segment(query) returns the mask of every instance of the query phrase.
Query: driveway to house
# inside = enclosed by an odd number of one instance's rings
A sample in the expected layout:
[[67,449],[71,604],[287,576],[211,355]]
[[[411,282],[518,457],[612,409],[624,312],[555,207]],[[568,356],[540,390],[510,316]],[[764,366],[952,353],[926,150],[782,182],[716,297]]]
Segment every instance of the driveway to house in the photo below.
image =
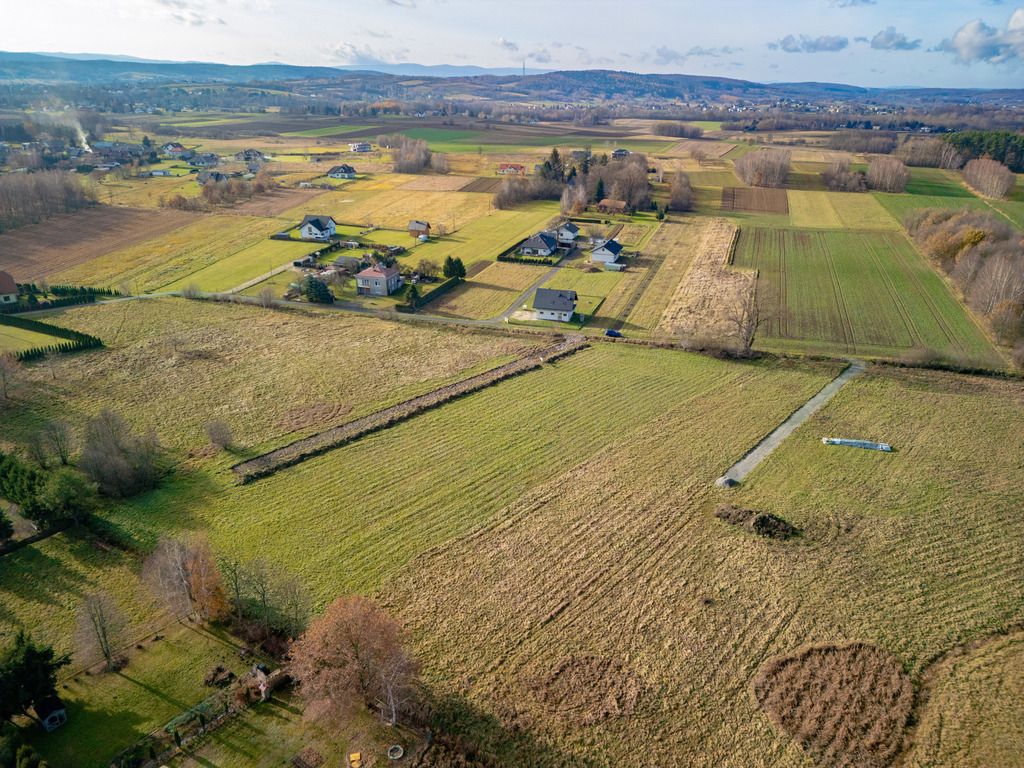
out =
[[559,262],[533,283],[522,293],[518,296],[514,303],[504,312],[500,315],[489,319],[485,322],[506,322],[514,312],[516,312],[535,290],[552,278],[562,268]]
[[716,486],[725,487],[740,483],[789,436],[812,415],[819,410],[849,381],[865,371],[866,365],[863,361],[851,359],[847,368],[825,386],[731,467],[716,482]]

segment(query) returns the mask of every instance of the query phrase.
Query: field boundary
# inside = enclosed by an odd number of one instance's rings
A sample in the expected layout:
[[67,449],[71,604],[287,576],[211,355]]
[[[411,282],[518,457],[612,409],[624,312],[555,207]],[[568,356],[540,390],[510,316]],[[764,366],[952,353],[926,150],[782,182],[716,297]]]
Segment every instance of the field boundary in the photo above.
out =
[[235,465],[231,468],[242,485],[344,445],[366,435],[394,425],[430,409],[512,377],[574,353],[588,345],[583,337],[575,336],[554,345],[535,351],[491,370],[442,387],[339,426],[297,441]]

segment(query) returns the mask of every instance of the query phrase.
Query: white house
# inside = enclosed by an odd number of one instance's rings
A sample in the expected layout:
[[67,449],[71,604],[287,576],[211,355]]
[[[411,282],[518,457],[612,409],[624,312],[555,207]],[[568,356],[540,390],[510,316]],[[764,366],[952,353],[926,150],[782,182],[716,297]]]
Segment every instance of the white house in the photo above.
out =
[[535,293],[533,304],[533,309],[537,319],[569,322],[575,312],[577,301],[577,292],[570,290],[561,290],[538,288]]
[[570,249],[575,246],[579,233],[579,227],[571,221],[567,221],[560,224],[556,231],[556,235],[559,246],[565,247]]
[[332,167],[326,174],[329,178],[338,179],[354,179],[356,176],[356,171],[353,166],[346,164],[342,164]]
[[299,227],[300,235],[303,239],[320,240],[326,241],[333,237],[336,233],[336,223],[331,216],[318,216],[306,215]]
[[363,270],[356,275],[357,294],[361,295],[384,296],[390,295],[399,289],[403,282],[397,266],[389,267],[377,264]]
[[623,247],[617,240],[611,240],[599,241],[591,251],[591,261],[603,263],[606,267],[614,269],[614,265],[618,264]]
[[18,299],[18,289],[15,281],[12,275],[5,271],[0,271],[0,305],[17,303]]
[[545,231],[536,234],[524,241],[520,248],[520,252],[525,256],[538,256],[545,257],[550,256],[554,253],[558,246],[558,242],[555,233],[549,231]]
[[367,153],[372,151],[372,147],[370,143],[364,142],[355,142],[349,144],[349,151],[359,153]]

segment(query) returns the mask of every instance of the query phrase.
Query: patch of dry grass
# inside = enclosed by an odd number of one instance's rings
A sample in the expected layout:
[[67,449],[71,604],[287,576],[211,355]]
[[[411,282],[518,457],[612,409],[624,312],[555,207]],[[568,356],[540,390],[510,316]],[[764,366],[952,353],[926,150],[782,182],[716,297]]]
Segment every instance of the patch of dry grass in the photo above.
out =
[[494,262],[467,279],[464,283],[429,305],[428,311],[432,314],[482,319],[498,316],[508,308],[517,296],[545,273],[546,268],[506,262]]

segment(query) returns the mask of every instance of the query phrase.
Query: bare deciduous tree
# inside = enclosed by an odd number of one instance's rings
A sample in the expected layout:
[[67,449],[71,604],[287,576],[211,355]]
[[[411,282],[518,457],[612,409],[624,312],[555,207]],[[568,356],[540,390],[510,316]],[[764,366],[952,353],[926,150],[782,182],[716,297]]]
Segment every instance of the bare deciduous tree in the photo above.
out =
[[127,625],[127,620],[114,599],[107,592],[95,592],[86,595],[78,611],[76,632],[74,637],[76,653],[82,661],[88,664],[103,660],[108,671],[119,667],[117,652],[124,644]]
[[70,463],[70,458],[73,448],[73,434],[70,426],[67,422],[50,420],[43,426],[41,433],[44,443],[50,453],[55,456],[61,465],[65,466]]
[[869,187],[874,190],[893,193],[900,193],[904,192],[909,181],[910,174],[904,163],[899,159],[891,156],[877,156],[870,159],[867,175],[867,182]]
[[368,598],[354,596],[335,600],[292,647],[290,672],[299,682],[299,691],[308,704],[307,712],[315,718],[332,717],[356,702],[378,709],[387,722],[395,724],[401,716],[413,711],[417,698],[419,666],[404,648],[399,626],[381,607]]
[[694,193],[688,175],[682,171],[677,169],[673,176],[670,188],[670,208],[675,211],[689,211],[693,206]]
[[200,536],[190,542],[167,537],[161,538],[153,552],[146,560],[143,567],[144,578],[173,614],[179,616],[194,615],[205,620],[211,620],[223,615],[225,603],[219,570],[207,540]]
[[273,289],[269,287],[265,287],[259,292],[258,296],[260,305],[264,308],[268,308],[272,307],[275,299],[275,293]]
[[233,436],[231,428],[225,421],[215,420],[206,424],[205,429],[206,435],[211,445],[220,450],[227,450],[233,443]]
[[100,490],[108,496],[125,497],[154,487],[159,477],[157,462],[159,454],[159,444],[153,431],[140,436],[132,434],[127,423],[123,418],[109,410],[104,410],[86,424],[82,454],[79,461],[80,468],[99,485]]
[[735,169],[740,178],[746,183],[752,186],[777,188],[784,186],[788,178],[790,170],[790,154],[789,150],[772,149],[768,148],[747,154],[735,161]]
[[988,158],[970,160],[964,167],[963,176],[967,183],[987,197],[1002,198],[1012,189],[1016,182],[1016,175],[1003,164]]

